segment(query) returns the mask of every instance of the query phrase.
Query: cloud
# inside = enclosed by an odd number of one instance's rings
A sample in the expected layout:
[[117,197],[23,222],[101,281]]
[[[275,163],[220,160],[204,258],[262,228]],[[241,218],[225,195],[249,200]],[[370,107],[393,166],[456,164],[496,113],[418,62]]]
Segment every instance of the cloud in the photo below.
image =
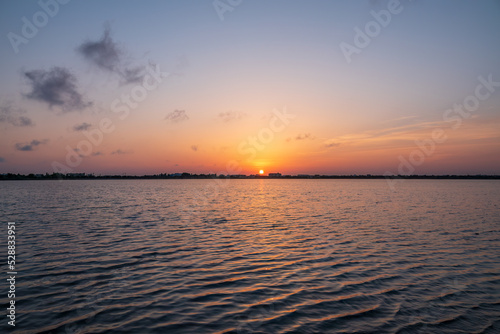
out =
[[124,64],[123,58],[125,53],[111,37],[111,30],[109,25],[106,25],[101,39],[94,41],[88,40],[84,42],[77,48],[77,52],[84,57],[84,59],[101,70],[118,75],[124,84],[137,83],[143,82],[146,66],[130,67]]
[[87,41],[81,44],[76,50],[88,61],[100,68],[111,72],[116,71],[120,61],[121,52],[117,45],[112,39],[110,35],[111,31],[109,26],[106,26],[104,33],[101,39],[97,41]]
[[191,149],[196,152],[197,150],[198,152],[198,145],[193,145],[192,144]]
[[131,68],[123,68],[120,73],[119,72],[123,84],[140,83],[142,83],[144,79],[146,66],[137,66],[139,67]]
[[300,134],[295,137],[295,140],[301,140],[310,139],[314,139],[314,137],[309,133],[305,133],[307,134]]
[[234,111],[229,111],[225,112],[219,113],[218,117],[224,121],[224,122],[228,122],[236,120],[239,120],[245,117],[246,115],[245,113]]
[[167,115],[165,118],[167,120],[172,123],[177,123],[188,120],[189,118],[186,113],[185,110],[175,110]]
[[19,116],[10,119],[10,123],[15,126],[21,127],[26,126],[34,126],[34,122],[28,117],[24,116]]
[[328,140],[323,143],[325,147],[330,148],[336,147],[340,146],[340,143],[337,142],[332,139],[330,139]]
[[34,139],[29,143],[17,143],[15,144],[15,148],[20,151],[32,151],[38,146],[42,144],[46,144],[48,141],[47,139],[41,140],[42,141]]
[[[80,149],[76,148],[74,148],[74,151],[77,152],[79,156],[83,158],[88,156],[88,154],[83,154],[79,152],[83,152]],[[105,155],[101,152],[99,150],[98,152],[94,152],[89,155],[91,156],[100,156]],[[125,152],[122,153],[125,154]]]
[[412,115],[410,116],[406,116],[400,117],[393,119],[385,120],[380,122],[381,124],[385,123],[398,122],[405,120],[418,118],[417,117],[417,116]]
[[60,107],[63,112],[85,109],[93,104],[90,102],[85,102],[83,96],[77,91],[77,82],[76,77],[65,68],[55,67],[48,71],[42,70],[36,70],[24,72],[24,76],[28,79],[31,86],[31,92],[24,95],[28,98],[47,103],[51,109],[54,106]]
[[130,154],[134,152],[130,151],[125,151],[121,149],[118,149],[110,153],[113,155],[115,155]]
[[0,163],[2,163],[6,162],[6,159],[2,157],[0,157]]
[[84,131],[88,130],[91,126],[91,124],[84,122],[85,123],[78,124],[74,126],[73,125],[73,130],[76,131]]
[[[323,142],[324,147],[329,148],[348,145],[351,149],[354,147],[382,147],[382,145],[397,145],[396,143],[404,141],[413,143],[413,139],[428,135],[433,129],[446,127],[445,122],[443,121],[423,121],[421,122],[396,126],[392,126],[380,128],[329,138]],[[390,122],[409,119],[413,119],[415,117],[410,116],[388,121],[386,122]]]
[[13,107],[11,103],[5,103],[0,106],[0,122],[4,122],[18,127],[33,126],[36,124],[28,117],[21,115],[26,112],[25,110]]
[[290,142],[292,139],[298,141],[306,140],[307,139],[311,139],[311,140],[315,139],[315,137],[309,133],[304,133],[306,134],[298,134],[296,137],[292,138],[290,137],[285,140],[288,142]]

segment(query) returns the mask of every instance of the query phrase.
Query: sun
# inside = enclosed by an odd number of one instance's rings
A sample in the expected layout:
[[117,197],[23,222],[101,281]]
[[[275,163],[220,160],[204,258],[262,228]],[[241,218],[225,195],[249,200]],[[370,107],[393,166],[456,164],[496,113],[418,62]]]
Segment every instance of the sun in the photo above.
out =
[[261,175],[265,174],[264,173],[264,170],[260,170],[259,173]]

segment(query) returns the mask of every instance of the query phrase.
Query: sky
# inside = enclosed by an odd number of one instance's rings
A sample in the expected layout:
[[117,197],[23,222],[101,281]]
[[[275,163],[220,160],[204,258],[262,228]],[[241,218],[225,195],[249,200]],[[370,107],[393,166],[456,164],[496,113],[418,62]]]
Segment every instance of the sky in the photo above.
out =
[[500,174],[500,0],[469,1],[457,0],[324,1],[320,0],[250,0],[107,1],[58,0],[22,1],[4,0],[0,6],[0,173],[83,173],[136,175],[179,172],[230,174],[254,174],[261,170],[286,174]]

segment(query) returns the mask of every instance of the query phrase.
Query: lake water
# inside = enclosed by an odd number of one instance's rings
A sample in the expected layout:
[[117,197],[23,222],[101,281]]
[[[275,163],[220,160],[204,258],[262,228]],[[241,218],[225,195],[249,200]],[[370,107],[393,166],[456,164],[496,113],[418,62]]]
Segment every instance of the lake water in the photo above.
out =
[[[1,248],[6,249],[7,221],[16,221],[17,272],[16,283],[16,333],[406,333],[500,333],[500,181],[458,180],[409,180],[402,182],[392,192],[385,180],[292,180],[257,179],[251,180],[131,180],[33,181],[0,181],[0,208],[4,236]],[[2,268],[1,303],[7,305],[6,264]],[[10,331],[5,314],[1,319],[0,332]]]

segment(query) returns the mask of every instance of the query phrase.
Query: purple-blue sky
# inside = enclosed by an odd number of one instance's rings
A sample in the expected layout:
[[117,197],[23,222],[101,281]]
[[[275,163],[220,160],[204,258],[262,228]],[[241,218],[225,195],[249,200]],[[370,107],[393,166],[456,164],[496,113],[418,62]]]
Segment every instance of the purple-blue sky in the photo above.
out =
[[254,173],[261,169],[267,172],[339,174],[383,173],[442,174],[500,174],[500,1],[429,1],[284,1],[235,0],[163,1],[42,1],[1,1],[0,9],[0,173],[88,172],[137,174],[182,172],[209,173]]

